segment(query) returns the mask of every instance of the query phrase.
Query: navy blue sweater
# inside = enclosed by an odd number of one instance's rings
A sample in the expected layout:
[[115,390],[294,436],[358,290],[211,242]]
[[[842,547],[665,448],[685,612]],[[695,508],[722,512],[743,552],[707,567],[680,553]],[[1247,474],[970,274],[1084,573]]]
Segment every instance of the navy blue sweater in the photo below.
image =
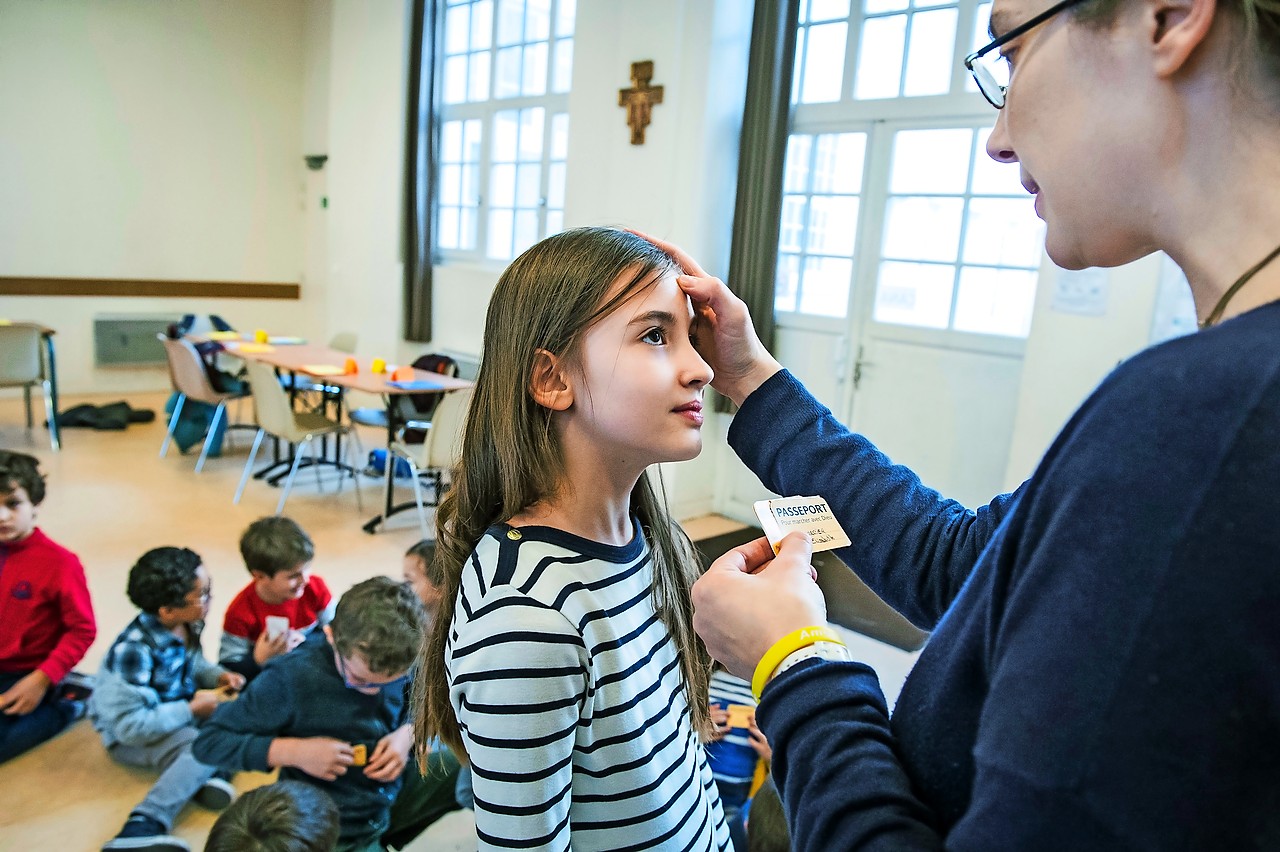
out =
[[730,443],[769,488],[784,495],[821,493],[830,503],[854,542],[839,554],[879,595],[933,635],[902,690],[891,720],[874,671],[859,663],[809,661],[785,672],[766,688],[759,711],[798,850],[954,850],[1280,849],[1280,304],[1271,304],[1200,333],[1149,349],[1117,368],[1070,420],[1028,483],[975,512],[942,497],[841,425],[787,373],[777,374],[747,400],[730,429]]
[[[370,696],[346,686],[334,662],[333,650],[322,631],[314,631],[298,649],[270,661],[237,700],[220,706],[202,728],[192,750],[199,761],[231,771],[247,770],[270,771],[267,761],[269,746],[276,737],[329,737],[365,746],[371,756],[378,741],[405,723],[404,692],[399,688],[383,690]],[[391,784],[368,779],[360,768],[353,766],[331,783],[284,766],[278,777],[316,785],[330,795],[340,811],[341,837],[344,841],[379,837],[389,824],[390,807],[398,793],[403,775]]]

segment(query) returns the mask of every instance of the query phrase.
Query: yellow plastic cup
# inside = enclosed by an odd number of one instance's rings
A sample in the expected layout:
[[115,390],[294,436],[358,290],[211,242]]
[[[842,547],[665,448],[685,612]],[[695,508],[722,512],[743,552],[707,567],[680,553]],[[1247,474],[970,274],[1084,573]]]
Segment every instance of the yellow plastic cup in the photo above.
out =
[[378,374],[385,373],[387,365],[385,359],[381,358],[373,358],[371,365],[371,372]]
[[254,341],[261,344],[264,344],[268,342],[269,338],[267,331],[263,329],[257,329],[254,333]]

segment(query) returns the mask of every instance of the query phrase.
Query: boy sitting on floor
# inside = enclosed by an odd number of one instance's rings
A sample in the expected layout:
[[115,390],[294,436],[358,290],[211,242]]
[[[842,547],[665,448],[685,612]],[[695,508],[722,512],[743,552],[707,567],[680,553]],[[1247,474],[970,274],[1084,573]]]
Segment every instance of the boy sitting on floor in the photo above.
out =
[[408,586],[381,575],[356,585],[341,597],[332,623],[313,633],[297,650],[270,662],[236,702],[223,706],[200,733],[193,750],[200,759],[228,770],[280,768],[280,779],[305,781],[323,788],[338,806],[340,815],[340,852],[382,851],[387,843],[406,843],[441,815],[455,809],[456,761],[451,772],[433,762],[423,778],[411,757],[413,734],[405,695],[424,624],[423,607]]
[[230,603],[226,612],[219,654],[220,665],[253,679],[267,660],[288,652],[300,644],[311,631],[328,623],[333,617],[333,597],[324,581],[309,571],[314,552],[312,540],[294,520],[282,516],[268,516],[253,522],[240,538],[240,549],[245,565],[253,579]]
[[0,450],[0,764],[50,738],[84,714],[84,702],[63,700],[66,691],[58,687],[80,660],[96,637],[96,624],[82,564],[73,553],[53,542],[35,525],[37,510],[45,495],[45,483],[34,456]]
[[163,770],[143,801],[133,809],[120,833],[101,848],[105,850],[127,849],[154,852],[190,852],[187,843],[168,834],[182,808],[192,799],[213,810],[227,807],[234,797],[234,788],[223,778],[215,776],[216,768],[199,762],[190,751],[200,723],[244,685],[244,677],[207,662],[200,648],[200,632],[209,607],[212,584],[199,556],[186,548],[162,547],[146,552],[130,570],[127,589],[129,598],[141,611],[109,648],[89,704],[89,713],[111,757],[125,764]]

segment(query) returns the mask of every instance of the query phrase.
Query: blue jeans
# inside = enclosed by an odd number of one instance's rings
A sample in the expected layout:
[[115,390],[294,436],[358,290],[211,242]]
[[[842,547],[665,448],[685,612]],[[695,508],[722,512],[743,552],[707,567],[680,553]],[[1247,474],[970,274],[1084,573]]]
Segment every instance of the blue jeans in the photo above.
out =
[[[52,738],[66,728],[74,718],[71,708],[63,706],[56,698],[57,686],[52,685],[39,705],[31,712],[25,715],[7,715],[0,712],[0,764]],[[0,694],[6,692],[30,672],[0,673]]]
[[133,746],[117,743],[109,747],[108,751],[112,758],[122,763],[145,768],[162,768],[161,774],[143,801],[131,810],[135,812],[159,821],[168,831],[172,828],[178,814],[188,802],[215,773],[216,768],[199,762],[191,753],[191,744],[199,734],[195,724],[179,729],[152,743],[142,746]]

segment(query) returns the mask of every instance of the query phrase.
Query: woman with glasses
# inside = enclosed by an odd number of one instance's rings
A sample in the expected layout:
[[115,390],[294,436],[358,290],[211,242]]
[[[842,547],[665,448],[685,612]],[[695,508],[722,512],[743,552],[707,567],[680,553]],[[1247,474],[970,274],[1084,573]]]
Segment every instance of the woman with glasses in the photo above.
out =
[[1264,0],[995,0],[991,44],[966,60],[989,101],[1001,110],[987,147],[992,157],[1017,167],[1047,226],[1047,253],[1063,267],[1116,266],[1162,249],[1180,264],[1190,282],[1202,331],[1146,350],[1118,367],[1073,416],[1027,483],[974,512],[941,496],[834,420],[758,343],[743,304],[690,258],[668,246],[686,269],[681,284],[701,310],[715,387],[741,405],[729,433],[730,444],[773,492],[824,495],[854,542],[838,553],[882,598],[932,633],[890,716],[874,670],[855,661],[825,626],[825,609],[801,537],[785,539],[777,558],[762,540],[719,558],[694,588],[695,626],[715,657],[763,692],[757,719],[774,748],[774,768],[797,849],[1107,850],[1112,849],[1280,849],[1280,322],[1280,2]]

